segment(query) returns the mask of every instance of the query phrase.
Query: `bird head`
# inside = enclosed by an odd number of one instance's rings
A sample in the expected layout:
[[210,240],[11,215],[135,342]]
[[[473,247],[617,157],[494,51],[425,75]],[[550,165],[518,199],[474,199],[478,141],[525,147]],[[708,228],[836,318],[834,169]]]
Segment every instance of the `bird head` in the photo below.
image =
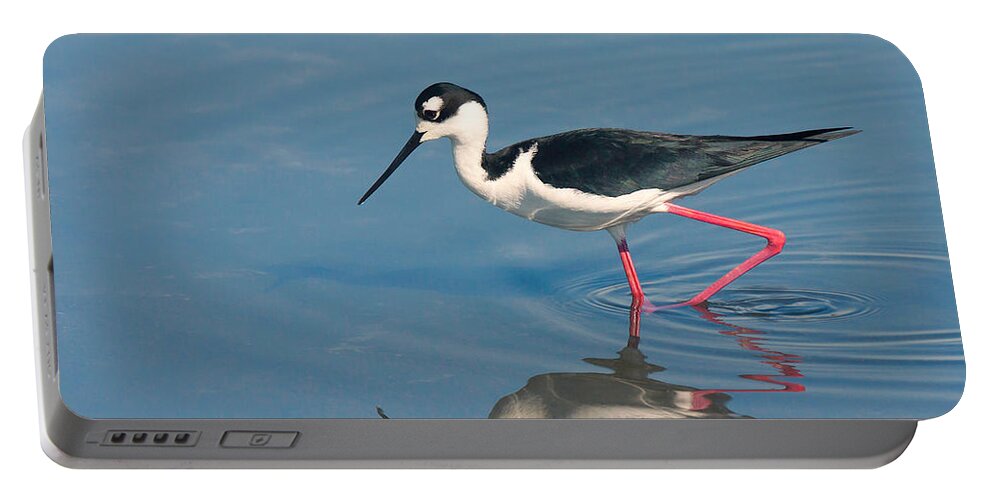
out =
[[487,119],[486,106],[482,98],[474,92],[450,83],[437,83],[428,87],[419,94],[414,103],[415,112],[417,120],[416,133],[421,134],[420,143],[446,137],[458,142],[467,142],[475,140],[484,140],[487,129]]
[[483,149],[488,131],[488,120],[485,102],[478,94],[454,84],[441,82],[431,85],[422,91],[415,100],[414,105],[416,120],[415,131],[389,166],[358,202],[360,205],[373,194],[400,165],[421,143],[447,137],[456,145],[472,145]]

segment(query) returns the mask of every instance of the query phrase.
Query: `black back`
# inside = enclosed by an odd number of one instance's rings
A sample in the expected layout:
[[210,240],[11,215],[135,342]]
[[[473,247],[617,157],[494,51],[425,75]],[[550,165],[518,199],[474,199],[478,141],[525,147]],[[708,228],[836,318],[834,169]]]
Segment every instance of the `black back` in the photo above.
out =
[[671,190],[735,171],[800,149],[857,133],[848,127],[813,130],[786,134],[748,137],[676,135],[620,129],[584,129],[523,141],[491,154],[484,155],[483,166],[492,180],[498,178],[510,169],[517,155],[537,144],[537,153],[531,162],[538,178],[544,183],[560,188],[574,188],[585,192],[607,196],[618,196],[649,188]]

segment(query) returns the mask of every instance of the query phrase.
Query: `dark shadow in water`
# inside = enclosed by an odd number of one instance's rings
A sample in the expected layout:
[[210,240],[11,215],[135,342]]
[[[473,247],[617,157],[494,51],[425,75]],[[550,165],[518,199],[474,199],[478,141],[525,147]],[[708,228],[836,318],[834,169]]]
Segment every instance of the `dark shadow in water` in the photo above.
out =
[[749,418],[728,408],[732,393],[804,392],[804,386],[794,381],[783,381],[782,378],[803,378],[797,366],[802,362],[799,356],[768,349],[762,346],[761,338],[765,332],[730,324],[703,305],[693,306],[702,318],[721,327],[718,333],[734,337],[741,349],[759,353],[763,363],[775,369],[776,374],[741,374],[741,378],[776,386],[768,389],[703,389],[667,383],[649,377],[666,369],[647,362],[645,354],[638,349],[641,330],[641,312],[632,307],[629,318],[629,335],[627,345],[617,352],[618,357],[609,359],[585,358],[583,362],[609,369],[611,373],[580,372],[576,373],[549,373],[531,377],[523,388],[500,399],[488,415],[492,418]]

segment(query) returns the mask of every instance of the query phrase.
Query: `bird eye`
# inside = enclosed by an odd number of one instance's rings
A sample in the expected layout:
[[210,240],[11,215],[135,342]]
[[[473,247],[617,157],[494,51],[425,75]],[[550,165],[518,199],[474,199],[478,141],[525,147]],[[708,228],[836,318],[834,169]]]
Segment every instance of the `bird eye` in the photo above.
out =
[[425,118],[429,120],[434,120],[438,118],[439,112],[436,110],[424,110],[423,114]]

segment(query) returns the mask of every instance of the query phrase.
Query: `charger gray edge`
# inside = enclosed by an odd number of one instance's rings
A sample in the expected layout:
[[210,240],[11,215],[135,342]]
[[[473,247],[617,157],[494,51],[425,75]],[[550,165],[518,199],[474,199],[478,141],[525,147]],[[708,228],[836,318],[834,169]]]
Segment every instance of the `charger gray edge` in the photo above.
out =
[[[51,459],[64,466],[76,468],[873,468],[894,460],[907,448],[916,430],[917,420],[797,420],[775,419],[735,420],[584,420],[386,419],[184,419],[154,420],[88,419],[75,414],[60,399],[53,292],[54,279],[48,268],[52,253],[43,98],[23,139],[32,284],[34,332],[42,448]],[[106,446],[107,432],[128,430],[199,432],[194,446]],[[223,433],[238,430],[258,432],[292,431],[300,433],[290,448],[221,448]]]

